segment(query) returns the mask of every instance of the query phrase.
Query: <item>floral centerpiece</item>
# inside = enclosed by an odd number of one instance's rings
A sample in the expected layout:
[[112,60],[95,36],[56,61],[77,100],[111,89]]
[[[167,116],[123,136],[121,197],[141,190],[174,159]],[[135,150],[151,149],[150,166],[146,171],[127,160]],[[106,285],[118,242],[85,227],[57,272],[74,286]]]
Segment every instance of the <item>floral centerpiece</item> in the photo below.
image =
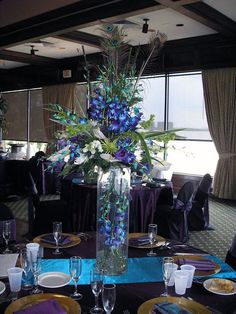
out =
[[[66,164],[62,173],[64,175],[77,171],[81,171],[93,174],[99,166],[104,170],[109,167],[111,163],[122,164],[130,166],[132,171],[137,171],[141,173],[149,173],[152,162],[151,159],[155,157],[158,147],[150,138],[158,138],[162,140],[168,134],[169,138],[174,136],[174,131],[148,131],[154,120],[154,115],[151,115],[148,121],[144,121],[140,103],[142,100],[142,87],[138,82],[144,70],[149,62],[156,57],[159,50],[163,45],[166,39],[165,35],[158,32],[151,41],[150,47],[150,51],[137,73],[136,64],[140,49],[136,48],[135,53],[129,45],[124,42],[125,35],[123,29],[109,25],[104,28],[104,38],[101,44],[104,52],[105,60],[104,64],[97,68],[99,75],[93,89],[89,84],[88,89],[89,105],[86,117],[80,117],[69,110],[63,108],[59,105],[52,105],[53,115],[52,120],[64,126],[64,130],[57,133],[58,142],[57,143],[58,151],[49,158],[52,162],[65,161]],[[151,157],[150,152],[154,152]]]
[[173,131],[161,132],[147,131],[153,122],[154,116],[150,116],[150,120],[144,121],[140,105],[142,98],[142,87],[138,82],[148,63],[155,59],[157,53],[162,46],[166,39],[163,34],[157,33],[151,41],[150,51],[137,71],[138,56],[140,51],[139,47],[135,49],[124,43],[124,30],[109,24],[104,30],[104,38],[101,44],[104,52],[104,64],[97,68],[99,75],[92,89],[91,83],[88,87],[88,95],[89,105],[86,117],[80,117],[58,105],[53,106],[53,120],[66,128],[58,133],[58,151],[50,157],[50,161],[66,161],[63,171],[63,176],[76,171],[81,171],[85,175],[94,176],[94,173],[99,172],[97,189],[98,193],[97,202],[97,266],[108,274],[118,274],[124,272],[127,268],[128,214],[130,198],[129,194],[130,178],[130,169],[141,174],[147,173],[151,170],[152,159],[156,156],[157,144],[150,138],[165,137],[167,133],[173,135]]

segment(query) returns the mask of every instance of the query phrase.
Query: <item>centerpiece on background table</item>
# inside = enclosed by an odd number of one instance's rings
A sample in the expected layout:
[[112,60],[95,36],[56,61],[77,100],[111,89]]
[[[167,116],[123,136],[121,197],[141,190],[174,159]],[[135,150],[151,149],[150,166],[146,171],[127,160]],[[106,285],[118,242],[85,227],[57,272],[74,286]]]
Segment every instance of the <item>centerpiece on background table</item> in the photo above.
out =
[[161,132],[147,130],[153,123],[154,116],[145,122],[140,107],[142,89],[139,80],[146,66],[151,59],[155,60],[158,51],[162,46],[166,39],[165,35],[158,33],[151,40],[149,52],[137,72],[136,68],[139,52],[139,48],[133,49],[124,42],[124,33],[123,29],[108,24],[104,29],[104,38],[101,43],[104,54],[104,64],[98,67],[99,77],[91,90],[90,83],[88,87],[89,106],[87,112],[87,117],[79,117],[74,113],[57,105],[53,105],[53,115],[52,120],[59,123],[66,128],[58,133],[58,144],[59,150],[49,159],[56,162],[64,160],[66,164],[62,172],[63,176],[76,171],[84,172],[85,178],[97,176],[97,236],[96,257],[97,267],[109,275],[121,274],[127,270],[128,260],[128,240],[130,189],[130,171],[142,174],[148,173],[151,168],[151,161],[154,157],[152,153],[156,151],[157,146],[149,139],[173,134],[174,130]]

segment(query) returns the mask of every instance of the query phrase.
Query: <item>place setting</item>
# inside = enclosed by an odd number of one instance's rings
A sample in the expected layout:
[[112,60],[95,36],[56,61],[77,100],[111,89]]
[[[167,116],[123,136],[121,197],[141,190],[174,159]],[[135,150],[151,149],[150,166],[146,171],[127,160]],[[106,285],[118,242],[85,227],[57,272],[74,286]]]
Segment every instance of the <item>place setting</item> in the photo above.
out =
[[56,249],[53,253],[54,255],[58,255],[62,253],[59,248],[69,248],[77,245],[81,243],[81,238],[77,235],[72,234],[68,233],[63,233],[62,230],[62,223],[60,222],[53,222],[53,232],[44,234],[38,236],[33,239],[33,242],[40,244],[40,246],[45,247],[43,248]]
[[[196,273],[196,267],[190,264],[178,265],[173,257],[164,257],[162,261],[162,270],[164,286],[164,291],[159,297],[151,299],[143,303],[138,309],[138,314],[154,313],[178,313],[180,312],[186,314],[197,314],[199,313],[204,314],[208,314],[212,313],[208,308],[201,304],[191,299],[185,298],[186,289],[191,289],[194,277]],[[169,295],[169,288],[174,286],[174,291],[179,297]]]
[[151,250],[155,248],[162,247],[166,242],[165,238],[161,237],[162,236],[157,235],[157,225],[155,224],[149,224],[148,229],[148,233],[130,233],[129,236],[129,247],[144,249],[151,249]]

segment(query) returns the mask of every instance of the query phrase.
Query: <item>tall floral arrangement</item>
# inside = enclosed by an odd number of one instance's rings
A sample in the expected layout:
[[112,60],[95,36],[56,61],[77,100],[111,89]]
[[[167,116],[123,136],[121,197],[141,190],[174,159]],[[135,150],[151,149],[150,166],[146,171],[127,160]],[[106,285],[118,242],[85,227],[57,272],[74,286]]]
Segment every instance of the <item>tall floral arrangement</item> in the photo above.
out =
[[[154,156],[150,154],[150,149],[154,152],[152,139],[168,133],[173,135],[173,131],[153,132],[148,130],[153,121],[154,117],[152,115],[148,121],[144,120],[140,105],[142,98],[142,87],[139,82],[139,80],[144,70],[156,57],[160,49],[163,45],[166,39],[165,35],[158,32],[150,41],[149,52],[140,64],[139,57],[141,51],[140,48],[133,48],[124,42],[125,35],[123,29],[112,25],[108,25],[103,29],[104,35],[101,43],[104,59],[104,64],[97,66],[98,75],[96,84],[88,84],[88,102],[89,104],[86,117],[81,117],[67,109],[63,108],[59,105],[52,105],[52,120],[64,126],[64,130],[58,132],[57,136],[58,140],[58,151],[50,157],[50,161],[65,161],[66,163],[63,172],[63,176],[72,172],[79,171],[86,173],[94,173],[95,167],[100,167],[105,170],[111,163],[119,165],[127,165],[131,167],[131,170],[142,173],[146,173],[150,170],[151,160]],[[91,81],[87,70],[87,82]],[[87,62],[85,68],[88,69]],[[139,62],[139,68],[136,67]]]

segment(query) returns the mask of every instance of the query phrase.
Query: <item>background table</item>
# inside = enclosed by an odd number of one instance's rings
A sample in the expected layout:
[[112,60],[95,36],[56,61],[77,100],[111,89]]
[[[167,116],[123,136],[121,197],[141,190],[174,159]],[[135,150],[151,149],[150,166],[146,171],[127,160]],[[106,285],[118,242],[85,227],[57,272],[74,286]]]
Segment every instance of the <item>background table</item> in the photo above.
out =
[[[161,203],[168,203],[171,205],[173,201],[173,194],[171,181],[156,187],[149,187],[140,185],[132,186],[130,191],[131,199],[130,204],[129,227],[130,232],[147,232],[148,224],[154,221],[157,205]],[[69,194],[70,194],[70,198],[69,205],[71,210],[74,214],[74,231],[91,231],[96,230],[97,195],[97,189],[96,185],[89,185],[72,183],[70,186],[62,187],[63,192],[61,196],[62,198]]]

